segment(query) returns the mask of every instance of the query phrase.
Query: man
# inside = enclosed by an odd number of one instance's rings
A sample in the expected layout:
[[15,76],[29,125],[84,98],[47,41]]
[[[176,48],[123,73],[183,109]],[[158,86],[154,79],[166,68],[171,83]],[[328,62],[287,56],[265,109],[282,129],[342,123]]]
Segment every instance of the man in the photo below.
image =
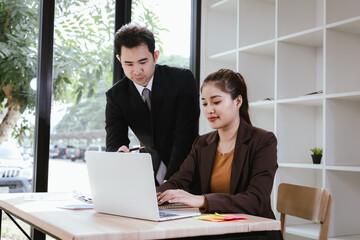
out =
[[156,63],[159,57],[159,51],[155,50],[155,40],[151,30],[132,24],[126,24],[115,35],[114,41],[116,56],[122,65],[125,77],[107,91],[106,120],[106,151],[129,152],[128,126],[129,126],[145,148],[140,151],[149,152],[152,156],[154,172],[156,176],[157,184],[161,184],[177,171],[190,151],[194,139],[198,136],[199,102],[199,95],[193,75],[190,70],[158,65]]

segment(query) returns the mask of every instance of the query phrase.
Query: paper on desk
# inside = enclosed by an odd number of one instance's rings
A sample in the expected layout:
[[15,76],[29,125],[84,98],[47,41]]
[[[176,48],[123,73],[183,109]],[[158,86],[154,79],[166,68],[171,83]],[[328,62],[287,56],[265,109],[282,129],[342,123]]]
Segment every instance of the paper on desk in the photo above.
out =
[[57,208],[67,209],[74,210],[78,210],[93,209],[93,205],[91,204],[70,204],[68,205],[60,206]]
[[203,215],[197,216],[192,217],[199,220],[215,222],[218,222],[230,221],[243,220],[247,220],[247,218],[246,217],[231,215],[223,215],[216,213],[214,214]]
[[28,194],[24,196],[24,200],[27,201],[32,201],[47,200],[56,201],[60,201],[64,200],[69,199],[69,196],[66,194],[60,194],[54,193],[56,194],[48,193],[35,193],[33,194]]

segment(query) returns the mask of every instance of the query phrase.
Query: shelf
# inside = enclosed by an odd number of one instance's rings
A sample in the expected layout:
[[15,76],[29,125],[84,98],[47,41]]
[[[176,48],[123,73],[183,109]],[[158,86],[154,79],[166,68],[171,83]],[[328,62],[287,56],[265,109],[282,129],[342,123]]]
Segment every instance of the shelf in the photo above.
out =
[[[237,45],[237,41],[236,34],[236,25],[229,25],[228,22],[237,22],[237,5],[236,1],[221,1],[209,8],[209,10],[207,13],[207,25],[212,27],[207,28],[205,40],[207,41],[207,55],[210,56],[216,54],[225,52],[236,49]],[[221,36],[221,44],[219,44],[219,36]]]
[[319,47],[323,45],[323,27],[318,27],[304,31],[288,35],[278,38],[278,41],[280,41],[307,46],[315,47]]
[[240,36],[238,39],[239,47],[241,47],[268,40],[275,39],[275,1],[253,0],[239,0],[239,31]]
[[301,236],[312,239],[318,239],[319,232],[320,228],[320,224],[317,224],[313,223],[315,224],[310,224],[292,225],[293,226],[289,225],[286,228],[286,233],[288,233],[296,235]]
[[[202,62],[201,67],[202,79],[211,72],[220,68],[228,68],[240,72],[244,77],[247,84],[250,116],[253,125],[275,133],[278,141],[277,152],[279,167],[276,174],[271,199],[273,208],[276,201],[277,186],[283,182],[319,188],[325,187],[329,189],[334,198],[329,234],[334,239],[360,239],[360,230],[358,222],[360,210],[357,206],[360,201],[360,116],[360,0],[211,0],[202,2],[204,12],[202,24]],[[315,239],[317,228],[312,222],[288,217],[288,239],[297,240],[309,238]],[[324,152],[321,164],[312,164],[310,147],[322,147]],[[201,129],[211,130],[203,118]]]
[[356,172],[360,172],[360,166],[326,166],[325,168],[326,170],[339,171],[343,171]]
[[205,64],[202,65],[206,72],[206,74],[202,76],[202,79],[204,79],[208,74],[221,68],[226,68],[230,69],[234,71],[238,70],[237,69],[236,61],[234,62],[229,62],[221,61],[218,59],[214,60],[208,59]]
[[340,99],[326,99],[326,109],[325,109],[327,122],[326,127],[326,149],[325,149],[327,165],[332,166],[340,165],[345,166],[360,166],[359,155],[360,157],[360,129],[359,125],[360,119],[360,112],[359,101],[346,100],[338,98]]
[[[251,106],[249,109],[249,113],[251,121],[253,125],[264,129],[268,131],[274,132],[274,104],[264,104],[266,105],[256,106],[257,107]],[[265,108],[263,107],[266,106]]]
[[277,63],[278,75],[278,99],[299,97],[307,93],[311,93],[323,88],[323,50],[322,46],[318,47],[308,46],[301,44],[296,44],[282,41],[278,43],[278,59]]
[[[279,167],[276,176],[276,181],[274,188],[278,190],[278,185],[283,182],[299,185],[322,188],[323,186],[322,182],[323,176],[323,172],[321,169],[307,168],[284,167]],[[307,221],[293,217],[290,217],[288,223],[289,224],[300,224],[307,223]],[[288,164],[279,163],[279,166],[288,165]],[[304,167],[307,164],[303,164]],[[311,162],[311,156],[310,159]]]
[[245,47],[239,48],[239,51],[241,51],[255,54],[266,55],[274,57],[275,55],[275,40],[269,40],[267,41],[262,42],[255,44],[249,45]]
[[336,30],[331,28],[326,30],[326,65],[327,63],[326,72],[326,94],[349,92],[360,91],[360,83],[359,79],[360,73],[360,35]]
[[228,0],[210,0],[209,3],[209,10],[214,10],[220,12],[234,14],[234,10],[235,12],[237,8],[237,5],[236,1]]
[[230,63],[232,62],[236,62],[236,55],[237,51],[235,50],[231,50],[224,52],[215,54],[210,56],[209,57],[210,61],[211,60],[226,62]]
[[[286,163],[280,162],[282,163],[278,163],[279,167],[286,168],[295,168],[312,169],[323,169],[324,167],[324,165],[322,164],[303,163]],[[311,157],[309,157],[309,161],[311,161]]]
[[345,236],[341,236],[333,237],[328,238],[328,240],[358,240],[360,239],[360,235],[349,235]]
[[275,105],[274,101],[268,100],[264,100],[262,101],[261,100],[254,102],[250,102],[249,104],[250,108],[267,109],[274,109],[274,103]]
[[347,19],[342,21],[327,25],[327,29],[330,29],[353,34],[360,35],[360,17],[353,17],[355,18]]
[[274,76],[275,66],[275,60],[274,56],[255,54],[247,52],[239,52],[238,57],[238,70],[242,75],[244,77],[247,84],[248,92],[248,96],[249,102],[261,101],[267,98],[274,98],[275,80]]
[[329,94],[325,97],[328,99],[338,99],[347,100],[356,101],[360,101],[360,91],[355,91],[357,92],[338,93],[333,94]]
[[297,163],[308,163],[312,162],[311,157],[311,153],[309,149],[315,146],[322,147],[323,145],[322,137],[323,131],[323,107],[321,106],[287,104],[279,104],[277,110],[277,123],[278,153],[278,162]]
[[326,0],[326,9],[327,13],[326,15],[327,19],[326,22],[328,23],[332,23],[340,21],[346,19],[352,18],[360,15],[360,1],[356,0],[340,0],[342,1],[336,0]]
[[357,206],[360,201],[360,172],[338,171],[325,171],[325,187],[329,189],[333,197],[333,204],[332,213],[330,221],[330,227],[329,236],[357,235],[359,234],[359,223],[358,218],[360,214],[360,208]]
[[318,27],[323,25],[323,0],[313,0],[309,1],[297,0],[278,0],[278,37],[280,37]]
[[324,95],[322,94],[316,94],[312,95],[307,95],[301,96],[297,98],[281,99],[277,101],[277,103],[282,104],[290,104],[299,105],[318,106],[322,106],[323,102],[323,99]]

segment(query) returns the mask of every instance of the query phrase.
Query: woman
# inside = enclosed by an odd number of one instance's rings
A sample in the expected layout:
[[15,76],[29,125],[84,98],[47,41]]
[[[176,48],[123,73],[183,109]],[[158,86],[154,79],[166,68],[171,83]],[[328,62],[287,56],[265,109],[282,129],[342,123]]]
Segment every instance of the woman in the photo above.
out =
[[228,69],[220,69],[206,77],[201,88],[203,112],[211,127],[217,130],[196,138],[190,153],[181,166],[180,170],[165,183],[157,188],[159,204],[176,202],[199,208],[204,212],[242,213],[275,219],[271,208],[270,199],[274,177],[277,167],[277,140],[273,133],[252,126],[248,111],[248,104],[246,84],[243,78],[240,74]]

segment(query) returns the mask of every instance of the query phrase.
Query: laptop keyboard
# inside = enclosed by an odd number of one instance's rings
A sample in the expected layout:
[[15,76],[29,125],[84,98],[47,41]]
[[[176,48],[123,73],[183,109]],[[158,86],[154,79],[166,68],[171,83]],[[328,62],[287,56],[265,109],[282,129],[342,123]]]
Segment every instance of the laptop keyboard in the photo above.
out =
[[178,203],[166,203],[168,204],[159,205],[159,209],[177,209],[186,208],[190,208],[190,207],[184,204]]

